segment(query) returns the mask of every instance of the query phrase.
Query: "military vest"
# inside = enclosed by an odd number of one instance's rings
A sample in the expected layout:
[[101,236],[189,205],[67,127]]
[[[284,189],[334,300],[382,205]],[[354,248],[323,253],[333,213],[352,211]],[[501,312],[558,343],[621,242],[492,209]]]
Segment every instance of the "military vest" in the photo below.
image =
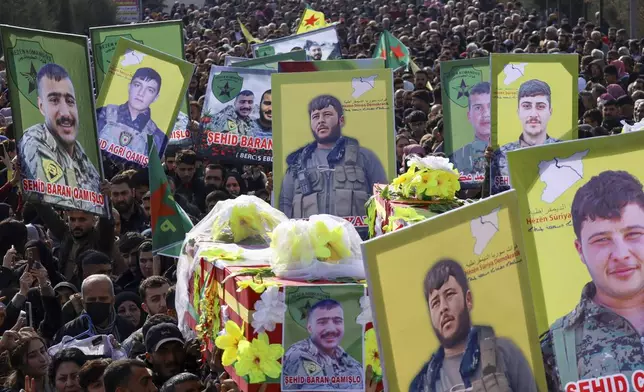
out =
[[481,366],[481,378],[472,382],[472,392],[512,392],[507,378],[505,374],[505,369],[502,362],[500,363],[497,362],[497,351],[496,338],[491,327],[481,327],[479,334],[480,366]]
[[577,365],[577,341],[581,341],[582,337],[582,327],[564,328],[564,318],[559,318],[551,327],[555,360],[557,367],[560,380],[560,385],[564,386],[571,382],[577,381],[579,377]]
[[154,135],[157,128],[151,117],[142,129],[136,129],[126,124],[119,122],[118,113],[119,106],[115,105],[109,105],[104,108],[106,124],[103,129],[99,130],[100,137],[108,142],[108,144],[113,143],[114,145],[126,147],[133,151],[148,156],[147,147],[147,135]]
[[359,143],[352,139],[347,139],[344,148],[344,158],[338,162],[322,167],[314,166],[312,156],[305,157],[302,151],[297,159],[297,169],[295,175],[295,191],[293,199],[293,219],[306,218],[312,215],[319,214],[329,214],[341,217],[354,216],[361,216],[365,214],[365,203],[369,200],[370,191],[364,166],[364,162],[359,153],[360,149]]

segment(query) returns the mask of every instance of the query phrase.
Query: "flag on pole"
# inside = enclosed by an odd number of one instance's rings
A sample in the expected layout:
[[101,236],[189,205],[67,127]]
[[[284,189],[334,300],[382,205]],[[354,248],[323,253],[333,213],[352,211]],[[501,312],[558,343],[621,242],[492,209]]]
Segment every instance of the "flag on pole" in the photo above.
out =
[[299,34],[314,30],[321,28],[328,26],[327,25],[324,13],[319,11],[316,11],[311,8],[307,6],[300,20],[300,23],[296,32],[296,34]]
[[384,59],[386,68],[391,68],[396,69],[408,66],[410,60],[408,48],[388,31],[386,29],[380,36],[379,42],[374,53],[373,58],[380,58]]
[[249,44],[254,43],[263,43],[263,41],[252,36],[251,34],[244,24],[237,18],[238,22],[243,35]]
[[149,174],[149,182],[151,197],[151,206],[150,210],[153,248],[153,253],[178,258],[180,254],[182,245],[186,235],[193,227],[191,220],[179,205],[175,202],[155,145],[150,135],[147,142],[150,147],[148,168]]

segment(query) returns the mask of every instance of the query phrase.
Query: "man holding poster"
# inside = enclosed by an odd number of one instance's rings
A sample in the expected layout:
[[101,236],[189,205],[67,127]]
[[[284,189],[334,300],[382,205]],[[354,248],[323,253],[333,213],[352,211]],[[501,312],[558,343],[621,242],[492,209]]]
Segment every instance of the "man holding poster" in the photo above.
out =
[[282,183],[278,208],[290,218],[305,218],[317,214],[329,214],[343,217],[365,215],[365,204],[371,195],[374,184],[388,182],[384,167],[374,152],[361,146],[357,140],[341,134],[345,123],[344,111],[341,103],[336,97],[329,95],[320,95],[309,101],[308,110],[311,131],[315,140],[288,155],[286,162],[288,167]]
[[475,391],[522,392],[537,392],[537,386],[528,362],[518,346],[508,339],[495,336],[494,330],[488,326],[473,326],[470,313],[473,307],[473,297],[464,268],[457,262],[450,259],[443,259],[435,263],[427,273],[424,282],[424,293],[429,309],[432,326],[441,346],[415,377],[409,388],[409,392],[442,392],[471,390]]
[[576,308],[553,324],[541,343],[549,390],[582,391],[588,383],[602,385],[603,390],[612,390],[612,384],[617,386],[614,390],[628,390],[628,384],[632,382],[637,390],[636,374],[644,381],[642,337],[644,333],[644,211],[644,190],[639,180],[626,171],[604,171],[591,179],[576,191],[571,207],[572,223],[576,238],[574,244],[581,260],[587,268],[592,280],[583,289],[581,299]]
[[534,79],[522,83],[518,91],[518,103],[517,114],[523,127],[522,131],[517,141],[503,145],[493,153],[491,165],[491,193],[495,194],[510,189],[510,183],[507,159],[507,152],[522,148],[559,142],[559,140],[548,136],[547,127],[552,115],[551,96],[551,88],[545,81]]
[[97,109],[97,117],[99,137],[110,145],[124,147],[138,154],[148,156],[147,136],[152,135],[158,151],[164,151],[168,138],[152,119],[150,105],[159,98],[162,80],[158,72],[148,67],[143,67],[136,70],[130,81],[128,91],[128,101],[120,105],[110,104]]
[[[67,71],[58,64],[49,63],[42,66],[36,75],[37,101],[40,112],[44,117],[44,123],[34,125],[25,130],[18,144],[19,158],[24,179],[23,184],[25,190],[43,194],[41,198],[44,202],[71,209],[78,209],[102,215],[104,208],[104,202],[100,190],[101,177],[77,139],[79,131],[79,117],[74,87]],[[46,184],[42,184],[40,180],[46,180]]]

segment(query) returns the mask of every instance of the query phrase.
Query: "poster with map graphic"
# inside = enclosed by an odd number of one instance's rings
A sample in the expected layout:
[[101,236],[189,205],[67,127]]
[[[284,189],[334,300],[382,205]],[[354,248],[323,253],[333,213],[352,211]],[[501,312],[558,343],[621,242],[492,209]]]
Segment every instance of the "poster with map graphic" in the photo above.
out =
[[278,67],[279,73],[296,72],[334,71],[360,69],[381,69],[385,68],[385,63],[384,59],[345,59],[343,60],[327,60],[323,62],[315,61],[300,61],[280,62]]
[[[281,391],[308,391],[312,390],[333,391],[365,391],[363,360],[363,325],[358,322],[358,317],[362,312],[360,301],[366,294],[364,284],[343,284],[339,285],[285,286],[285,301],[287,309],[284,319],[282,340],[285,352],[282,360]],[[328,366],[323,361],[327,356],[322,352],[332,352],[336,358],[341,358],[339,366]]]
[[[97,93],[100,92],[106,73],[109,69],[111,60],[120,37],[126,38],[185,61],[184,48],[183,25],[181,21],[165,21],[139,24],[132,24],[90,28],[90,37],[94,59],[94,71]],[[169,140],[169,145],[179,148],[190,148],[192,144],[192,139],[189,127],[189,112],[187,93],[186,98],[182,103]]]
[[102,161],[98,148],[88,44],[85,36],[61,34],[1,25],[0,30],[6,63],[13,120],[21,169],[21,184],[24,202],[43,202],[60,208],[86,211],[96,215],[109,216],[110,212],[100,191],[100,184],[103,177]]
[[507,153],[515,149],[559,142],[563,140],[572,140],[577,138],[578,74],[578,54],[491,54],[490,59],[492,102],[492,120],[491,144],[495,150],[490,164],[491,170],[490,179],[491,193],[495,194],[511,188],[511,184],[507,161]]
[[226,56],[224,66],[229,66],[245,68],[264,69],[278,71],[278,62],[303,61],[307,59],[305,50],[296,50],[290,52],[278,54],[271,56],[250,59],[246,58]]
[[273,137],[271,76],[275,71],[264,69],[242,68],[212,66],[210,72],[206,96],[202,111],[200,131],[195,139],[195,151],[213,162],[222,161],[233,163],[265,164],[270,165],[272,161]]
[[[431,218],[398,231],[364,242],[362,248],[375,327],[378,332],[385,387],[388,391],[421,391],[433,389],[426,376],[429,367],[443,364],[444,348],[467,347],[473,342],[495,337],[495,345],[486,351],[485,345],[477,345],[480,354],[467,371],[476,374],[496,371],[487,367],[502,351],[503,363],[495,366],[513,370],[505,372],[511,391],[546,391],[542,361],[528,278],[528,258],[524,250],[518,223],[517,191],[510,191]],[[456,379],[440,377],[443,390],[467,390],[460,376]],[[415,255],[405,258],[403,273],[400,264],[401,255]],[[428,252],[427,244],[441,244]],[[474,355],[471,349],[463,355]],[[459,358],[455,368],[462,362]]]
[[[638,390],[636,379],[644,380],[644,364],[641,360],[641,334],[637,330],[638,317],[621,310],[631,307],[641,316],[644,303],[644,267],[641,256],[644,252],[644,192],[642,186],[644,171],[640,164],[644,147],[644,132],[634,132],[619,135],[559,143],[514,151],[508,154],[513,185],[519,195],[519,218],[521,234],[525,241],[539,333],[546,333],[542,340],[549,390],[584,390],[584,386],[604,379],[602,383],[630,384],[630,388],[618,388],[614,390]],[[568,356],[557,355],[567,352]]]
[[373,192],[373,184],[386,184],[395,177],[395,170],[393,102],[393,77],[391,69],[371,69],[367,70],[328,71],[293,73],[277,73],[272,76],[272,84],[275,101],[273,145],[274,206],[278,208],[290,218],[301,219],[316,214],[328,214],[341,217],[352,223],[366,239],[368,232],[365,204]]
[[308,60],[323,60],[340,59],[342,55],[338,36],[334,25],[309,32],[285,37],[256,44],[251,45],[254,56],[258,58],[261,57],[271,56],[282,53],[286,53],[297,50],[305,50]]
[[475,58],[452,61],[441,62],[441,85],[446,87],[441,89],[443,109],[444,129],[444,151],[461,174],[460,179],[462,189],[480,188],[485,178],[485,172],[488,165],[485,155],[486,148],[490,145],[491,123],[491,99],[489,58]]
[[120,38],[115,51],[101,91],[97,99],[97,121],[99,136],[99,144],[103,155],[118,163],[125,163],[139,167],[147,167],[149,153],[148,136],[152,137],[160,156],[163,155],[178,115],[180,106],[184,99],[195,65],[125,38]]

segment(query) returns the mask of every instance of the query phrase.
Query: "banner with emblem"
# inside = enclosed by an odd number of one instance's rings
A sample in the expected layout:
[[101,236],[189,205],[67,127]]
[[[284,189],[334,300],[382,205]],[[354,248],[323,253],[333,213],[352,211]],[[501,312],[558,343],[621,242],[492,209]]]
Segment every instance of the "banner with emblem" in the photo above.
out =
[[301,72],[328,71],[353,70],[356,69],[381,69],[385,68],[385,63],[383,59],[355,59],[333,60],[328,60],[323,62],[317,61],[301,61],[279,62],[278,69],[280,73]]
[[[510,191],[439,215],[408,227],[363,243],[362,252],[368,279],[369,299],[380,346],[379,357],[383,367],[385,391],[464,391],[468,390],[529,391],[546,391],[542,360],[529,282],[528,267],[529,259],[525,252],[518,223],[517,191]],[[404,254],[404,266],[399,262]],[[437,244],[429,249],[427,244]]]
[[[165,21],[140,24],[133,24],[90,28],[90,36],[94,59],[94,72],[96,83],[96,91],[100,92],[105,76],[109,69],[111,60],[120,37],[126,38],[172,56],[185,60],[184,48],[183,25],[181,21]],[[175,145],[179,148],[188,148],[192,146],[192,140],[189,128],[189,113],[188,98],[182,102],[169,142],[170,145]]]
[[513,151],[508,154],[512,184],[519,194],[519,221],[525,242],[539,332],[544,334],[542,341],[549,390],[584,391],[591,385],[600,385],[606,390],[638,390],[644,380],[644,367],[641,338],[642,316],[644,312],[644,206],[644,170],[641,166],[644,148],[644,132],[634,132],[613,136],[592,138]]
[[489,58],[475,58],[452,61],[441,62],[441,85],[446,87],[441,89],[443,109],[444,129],[443,133],[445,152],[461,175],[460,180],[462,189],[481,188],[485,175],[487,164],[485,157],[485,150],[490,144],[491,122],[491,99]]
[[212,66],[210,73],[206,96],[203,107],[199,134],[195,137],[195,150],[210,162],[225,161],[235,163],[239,162],[270,165],[272,161],[273,138],[272,127],[272,107],[271,74],[275,71],[263,69]]
[[363,284],[346,284],[339,285],[285,286],[285,302],[287,309],[284,317],[283,332],[283,345],[285,352],[282,360],[281,391],[306,391],[313,390],[336,391],[365,391],[365,385],[363,363],[363,325],[358,321],[362,311],[361,302],[366,301],[366,293]]
[[290,218],[306,218],[315,214],[330,214],[348,219],[366,238],[367,231],[365,203],[372,196],[374,184],[386,184],[395,177],[393,98],[392,69],[360,70],[275,74],[271,79],[275,98],[273,170],[275,200],[273,204]]
[[97,133],[92,90],[88,42],[85,36],[61,34],[2,25],[0,31],[7,69],[13,119],[21,170],[22,187],[26,201],[37,199],[46,203],[66,209],[77,209],[103,216],[110,215],[100,190],[100,184],[103,177],[102,163],[97,143]]
[[151,134],[161,157],[165,149],[194,70],[195,65],[125,38],[121,38],[118,42],[102,87],[97,100],[96,108],[99,137],[99,145],[104,155],[115,161],[142,167],[147,167],[149,149],[147,137]]
[[563,140],[572,140],[577,138],[578,76],[579,63],[577,54],[491,54],[490,59],[492,101],[491,130],[491,144],[495,150],[490,164],[491,170],[490,179],[491,193],[495,194],[511,188],[511,183],[507,162],[507,153],[515,149],[559,142]]
[[293,35],[257,44],[251,46],[254,56],[258,58],[284,53],[290,52],[294,50],[305,50],[309,60],[322,60],[339,59],[342,57],[339,39],[334,25],[301,34]]
[[259,69],[265,69],[277,71],[279,62],[302,61],[306,60],[306,52],[303,50],[297,50],[286,53],[283,53],[272,56],[261,57],[252,59],[228,56],[225,59],[224,66]]

